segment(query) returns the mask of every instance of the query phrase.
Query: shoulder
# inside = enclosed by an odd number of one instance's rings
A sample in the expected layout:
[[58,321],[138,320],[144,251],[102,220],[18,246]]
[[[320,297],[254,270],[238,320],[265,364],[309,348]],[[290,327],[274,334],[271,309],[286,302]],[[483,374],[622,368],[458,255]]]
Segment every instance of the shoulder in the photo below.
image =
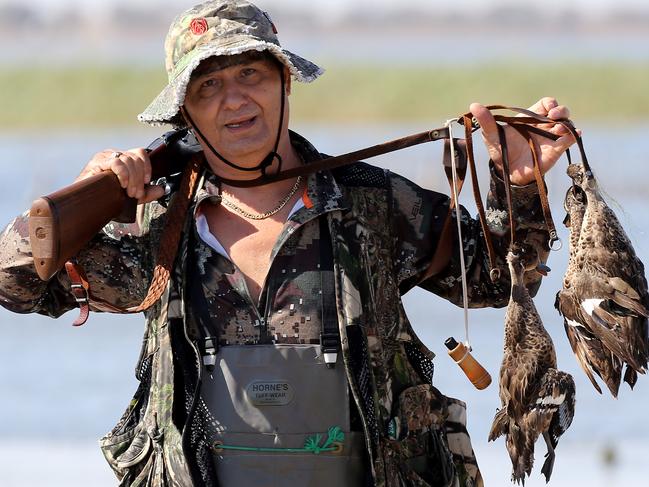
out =
[[332,174],[337,183],[349,187],[366,187],[380,189],[388,189],[390,185],[390,178],[394,174],[385,169],[374,166],[364,162],[360,161],[355,163],[332,170]]

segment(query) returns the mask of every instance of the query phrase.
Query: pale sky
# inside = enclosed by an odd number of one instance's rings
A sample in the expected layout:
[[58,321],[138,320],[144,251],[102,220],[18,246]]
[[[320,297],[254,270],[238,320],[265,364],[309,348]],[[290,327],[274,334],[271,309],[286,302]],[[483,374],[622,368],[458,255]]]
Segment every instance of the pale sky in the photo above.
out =
[[[331,11],[339,11],[353,5],[366,5],[375,7],[396,8],[404,5],[404,0],[309,0],[256,0],[258,5],[271,10],[273,5],[294,6],[301,9],[310,8]],[[29,5],[33,7],[41,7],[54,10],[72,5],[78,5],[85,9],[98,9],[113,4],[121,4],[133,6],[148,6],[173,5],[179,10],[199,2],[195,0],[139,0],[135,2],[127,0],[30,0]],[[631,7],[637,9],[649,10],[649,2],[645,0],[544,0],[541,4],[543,8],[561,9],[572,8],[583,8],[586,13],[594,10],[622,9],[626,7]],[[520,5],[520,1],[508,0],[450,0],[446,2],[431,0],[405,0],[412,5],[419,5],[444,9],[470,8],[477,9],[501,5]],[[21,3],[16,0],[0,0],[0,5]]]

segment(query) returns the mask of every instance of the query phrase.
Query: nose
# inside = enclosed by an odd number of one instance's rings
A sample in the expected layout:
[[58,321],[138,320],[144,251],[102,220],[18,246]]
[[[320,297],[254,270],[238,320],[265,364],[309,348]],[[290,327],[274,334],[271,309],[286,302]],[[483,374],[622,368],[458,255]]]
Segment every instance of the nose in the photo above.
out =
[[245,93],[237,83],[229,82],[224,85],[223,92],[223,108],[230,111],[237,111],[247,103],[248,99]]

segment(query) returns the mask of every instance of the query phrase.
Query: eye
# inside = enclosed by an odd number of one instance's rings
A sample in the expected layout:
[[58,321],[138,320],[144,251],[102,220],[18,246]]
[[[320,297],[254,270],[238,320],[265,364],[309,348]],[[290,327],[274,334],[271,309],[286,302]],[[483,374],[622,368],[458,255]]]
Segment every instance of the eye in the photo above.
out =
[[249,84],[253,84],[257,83],[261,80],[262,76],[260,70],[255,67],[246,66],[242,68],[239,72],[239,78],[242,83]]
[[192,93],[202,98],[211,97],[219,91],[221,84],[220,80],[216,77],[206,77],[201,80],[198,80],[196,84],[190,89]]

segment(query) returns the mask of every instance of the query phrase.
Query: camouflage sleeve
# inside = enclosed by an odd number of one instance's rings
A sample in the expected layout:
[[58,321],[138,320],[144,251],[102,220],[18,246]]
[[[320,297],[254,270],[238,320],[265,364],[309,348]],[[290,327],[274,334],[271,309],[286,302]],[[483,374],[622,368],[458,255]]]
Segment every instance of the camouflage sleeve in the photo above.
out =
[[[110,223],[77,255],[76,260],[86,273],[93,297],[119,307],[124,307],[138,304],[146,294],[152,267],[151,234],[148,230],[151,222],[151,211],[141,206],[136,224],[126,225]],[[28,217],[26,213],[17,218],[7,226],[0,237],[0,305],[16,313],[37,313],[56,317],[77,306],[70,290],[70,283],[64,270],[45,283],[37,275],[33,262],[29,240]]]
[[[457,247],[457,237],[455,211],[452,216],[454,250],[449,263],[440,273],[427,279],[424,277],[433,257],[448,210],[450,200],[446,195],[423,189],[402,177],[392,175],[392,210],[395,241],[395,263],[401,292],[405,293],[414,286],[418,285],[445,298],[458,305],[462,306],[462,293],[460,257]],[[471,307],[501,307],[508,303],[510,283],[505,258],[509,244],[509,220],[503,180],[497,176],[492,168],[490,190],[487,197],[486,214],[496,252],[496,265],[501,268],[501,277],[495,284],[490,280],[488,255],[479,220],[472,218],[462,206],[461,224],[463,241],[462,246],[467,269],[469,301]],[[537,187],[535,183],[522,187],[512,187],[512,193],[516,230],[516,241],[531,245],[537,252],[544,263],[548,255],[548,234],[541,208]],[[538,290],[542,276],[537,271],[529,271],[526,276],[528,287],[533,294]]]

